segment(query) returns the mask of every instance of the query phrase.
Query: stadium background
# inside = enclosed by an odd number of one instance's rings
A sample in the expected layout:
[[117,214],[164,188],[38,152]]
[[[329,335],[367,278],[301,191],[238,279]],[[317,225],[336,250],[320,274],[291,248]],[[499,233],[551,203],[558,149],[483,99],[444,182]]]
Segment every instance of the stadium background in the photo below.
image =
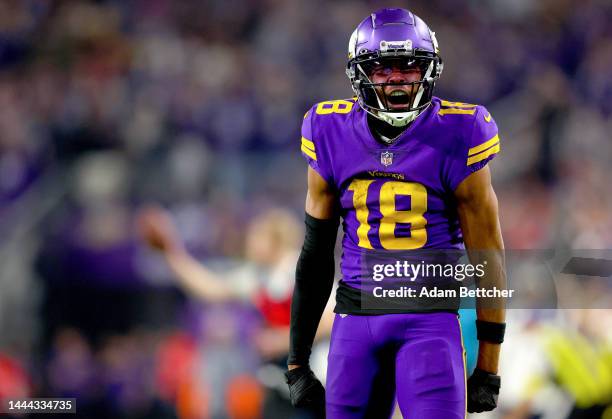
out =
[[[352,96],[344,71],[347,40],[355,25],[375,8],[392,5],[410,7],[436,31],[446,66],[436,94],[446,99],[485,104],[498,121],[503,153],[492,164],[507,249],[552,248],[609,249],[612,244],[612,195],[610,191],[612,151],[612,5],[608,0],[424,1],[399,2],[263,0],[192,1],[173,2],[169,0],[87,1],[0,0],[0,330],[0,395],[78,396],[80,413],[92,417],[255,417],[261,403],[262,319],[249,303],[209,304],[180,291],[160,258],[140,243],[132,221],[143,203],[158,202],[170,209],[190,250],[204,262],[223,268],[244,258],[245,228],[254,217],[278,206],[293,211],[299,223],[303,209],[306,166],[299,153],[299,128],[304,111],[316,101]],[[487,417],[564,417],[575,402],[586,408],[612,397],[611,311],[533,311],[510,312],[511,330],[503,351],[502,374],[505,383],[499,409]],[[565,338],[561,359],[546,343],[547,329]]]

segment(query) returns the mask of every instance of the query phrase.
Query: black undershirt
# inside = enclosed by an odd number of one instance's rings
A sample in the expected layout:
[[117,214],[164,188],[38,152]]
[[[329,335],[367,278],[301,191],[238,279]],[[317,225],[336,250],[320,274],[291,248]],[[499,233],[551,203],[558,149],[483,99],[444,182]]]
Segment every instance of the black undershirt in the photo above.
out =
[[391,144],[388,142],[383,140],[382,137],[385,137],[393,140],[391,143],[408,128],[411,124],[401,127],[395,127],[369,114],[368,113],[367,118],[368,124],[370,128],[372,133],[376,139],[384,144]]

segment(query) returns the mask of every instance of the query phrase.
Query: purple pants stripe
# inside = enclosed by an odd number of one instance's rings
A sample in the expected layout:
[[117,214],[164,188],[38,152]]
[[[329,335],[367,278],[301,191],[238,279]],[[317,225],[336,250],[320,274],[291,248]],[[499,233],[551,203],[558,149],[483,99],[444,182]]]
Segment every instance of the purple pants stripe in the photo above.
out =
[[466,414],[465,364],[460,327],[457,315],[452,313],[429,313],[425,314],[393,314],[366,316],[337,314],[333,325],[328,363],[326,398],[326,419],[369,418],[386,418],[391,416],[396,399],[405,419],[464,419]]

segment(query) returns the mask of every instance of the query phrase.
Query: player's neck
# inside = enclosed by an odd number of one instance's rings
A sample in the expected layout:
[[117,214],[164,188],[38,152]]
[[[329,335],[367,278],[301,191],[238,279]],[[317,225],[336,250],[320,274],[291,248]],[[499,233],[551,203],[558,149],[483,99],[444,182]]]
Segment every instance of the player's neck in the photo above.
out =
[[402,127],[395,127],[370,115],[367,116],[368,124],[372,133],[377,140],[385,144],[390,144],[394,142],[412,123],[412,122]]

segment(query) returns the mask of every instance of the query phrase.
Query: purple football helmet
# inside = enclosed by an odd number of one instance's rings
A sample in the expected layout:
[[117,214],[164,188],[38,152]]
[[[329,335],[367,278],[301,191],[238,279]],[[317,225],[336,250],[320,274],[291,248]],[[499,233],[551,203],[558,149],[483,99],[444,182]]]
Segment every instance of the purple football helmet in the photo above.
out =
[[[366,112],[394,126],[404,126],[416,118],[421,111],[431,102],[435,83],[440,77],[443,66],[434,32],[417,16],[405,9],[385,8],[373,13],[359,24],[351,36],[349,43],[347,74],[360,105]],[[402,83],[373,83],[370,78],[373,68],[397,66],[403,68],[418,68],[422,78],[418,81]],[[399,85],[411,87],[413,94],[406,101],[405,106],[391,106],[384,87],[389,85]]]

